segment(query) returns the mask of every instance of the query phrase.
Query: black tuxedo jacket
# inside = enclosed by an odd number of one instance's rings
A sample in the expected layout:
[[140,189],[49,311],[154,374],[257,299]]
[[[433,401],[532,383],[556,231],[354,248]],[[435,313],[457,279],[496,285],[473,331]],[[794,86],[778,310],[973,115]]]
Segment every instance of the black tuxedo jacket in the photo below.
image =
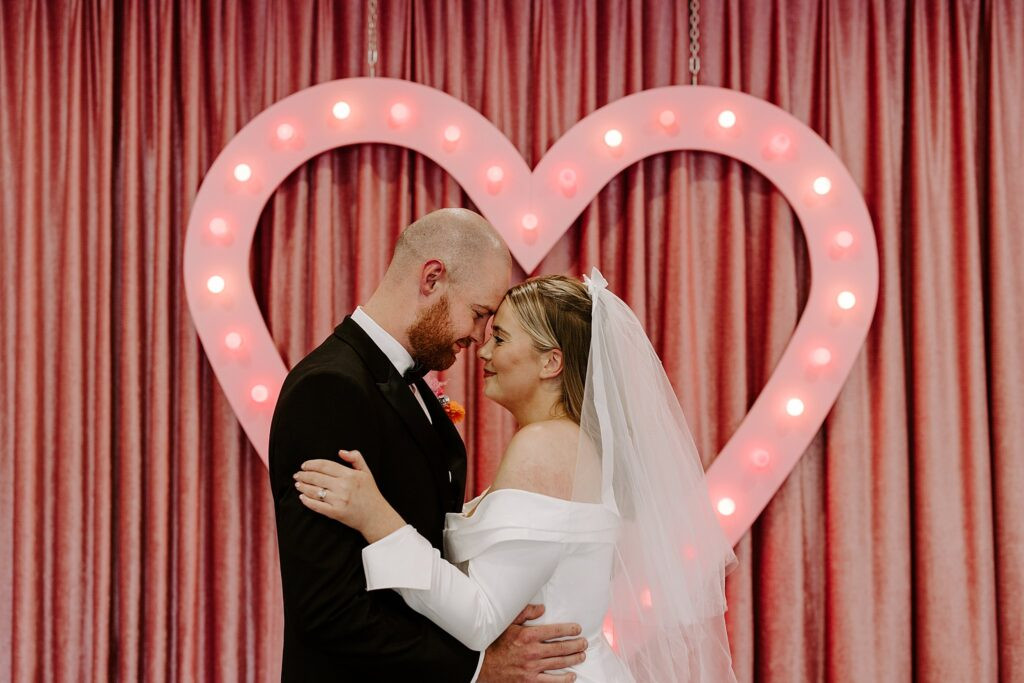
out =
[[417,385],[434,421],[431,425],[411,390],[384,353],[356,323],[347,317],[334,333],[288,374],[275,409],[270,436],[269,465],[276,515],[285,612],[283,681],[399,681],[403,680],[470,681],[476,668],[480,653],[469,650],[424,617],[408,608],[396,592],[387,590],[367,592],[360,551],[367,544],[358,532],[302,506],[292,477],[303,461],[314,458],[338,460],[338,449],[361,451],[383,495],[404,519],[440,550],[445,513],[462,509],[467,459],[462,440],[430,389],[421,379]]

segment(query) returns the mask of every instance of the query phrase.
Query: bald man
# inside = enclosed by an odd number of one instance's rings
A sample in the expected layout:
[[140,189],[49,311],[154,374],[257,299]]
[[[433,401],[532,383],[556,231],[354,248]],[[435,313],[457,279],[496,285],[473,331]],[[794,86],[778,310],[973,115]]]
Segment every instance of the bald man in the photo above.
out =
[[521,626],[542,613],[542,607],[532,605],[483,653],[472,651],[406,605],[395,591],[367,592],[361,553],[366,544],[360,533],[302,506],[292,476],[305,460],[317,458],[338,460],[338,449],[359,450],[371,468],[380,490],[399,514],[441,551],[445,513],[461,511],[465,491],[466,455],[460,436],[421,376],[424,371],[449,369],[462,349],[483,342],[487,323],[511,282],[511,257],[500,235],[483,217],[464,209],[443,209],[424,216],[402,232],[383,280],[365,305],[357,307],[320,346],[299,362],[287,377],[275,409],[270,438],[269,463],[276,514],[285,610],[285,633],[282,677],[283,681],[571,681],[573,676],[542,673],[578,664],[586,645],[576,624]]

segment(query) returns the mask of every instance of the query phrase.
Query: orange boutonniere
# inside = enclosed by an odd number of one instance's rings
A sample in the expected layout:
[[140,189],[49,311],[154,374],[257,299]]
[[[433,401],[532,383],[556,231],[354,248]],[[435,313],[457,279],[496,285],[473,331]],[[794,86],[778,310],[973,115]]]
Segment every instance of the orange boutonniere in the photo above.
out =
[[428,383],[441,405],[445,412],[455,425],[464,419],[466,412],[464,407],[460,404],[452,399],[444,393],[445,382],[439,382],[431,378]]

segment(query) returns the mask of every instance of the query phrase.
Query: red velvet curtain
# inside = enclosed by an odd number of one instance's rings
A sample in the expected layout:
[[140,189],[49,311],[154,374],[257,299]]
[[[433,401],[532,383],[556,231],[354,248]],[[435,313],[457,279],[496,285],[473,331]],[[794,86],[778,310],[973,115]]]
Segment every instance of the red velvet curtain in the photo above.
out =
[[[0,447],[0,680],[271,680],[279,674],[282,618],[274,522],[265,469],[250,447],[207,364],[185,305],[181,274],[183,237],[192,199],[209,164],[238,129],[270,104],[302,87],[367,73],[365,4],[280,0],[209,2],[29,2],[0,2],[0,316],[3,346]],[[729,580],[729,627],[739,680],[1024,680],[1024,311],[1016,299],[1024,289],[1024,5],[1014,0],[968,2],[793,0],[731,1],[701,4],[701,83],[738,89],[777,104],[818,131],[846,163],[864,193],[877,232],[882,284],[876,319],[852,374],[819,435],[737,551],[742,564]],[[735,161],[708,154],[678,153],[655,156],[628,169],[606,187],[537,270],[578,274],[596,264],[646,324],[675,385],[707,465],[728,440],[770,374],[800,316],[810,278],[795,215],[767,180]],[[533,165],[570,125],[609,101],[648,88],[689,82],[686,3],[589,0],[420,2],[380,0],[380,73],[440,88],[484,113]],[[427,159],[384,145],[327,152],[299,169],[279,188],[264,212],[253,249],[252,277],[270,329],[288,365],[300,358],[373,290],[401,227],[431,208],[468,203],[457,184]],[[472,494],[488,482],[514,425],[481,395],[477,363],[463,358],[447,375],[451,395],[466,402]]]

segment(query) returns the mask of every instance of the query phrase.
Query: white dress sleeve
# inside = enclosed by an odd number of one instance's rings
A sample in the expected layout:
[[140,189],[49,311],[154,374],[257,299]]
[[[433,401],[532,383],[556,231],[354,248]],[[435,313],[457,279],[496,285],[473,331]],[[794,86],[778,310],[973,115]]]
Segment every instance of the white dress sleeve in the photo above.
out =
[[470,649],[484,650],[498,637],[552,576],[562,554],[564,546],[559,542],[525,539],[500,541],[469,560],[466,574],[442,558],[439,551],[408,525],[362,550],[368,590],[394,588],[412,609],[427,617]]
[[517,489],[500,489],[484,495],[471,515],[449,513],[446,517],[445,558],[409,525],[363,549],[362,555],[368,590],[394,588],[411,608],[427,617],[469,648],[483,650],[500,635],[552,577],[564,555],[585,543],[614,543],[620,524],[619,516],[602,505],[577,503]]

